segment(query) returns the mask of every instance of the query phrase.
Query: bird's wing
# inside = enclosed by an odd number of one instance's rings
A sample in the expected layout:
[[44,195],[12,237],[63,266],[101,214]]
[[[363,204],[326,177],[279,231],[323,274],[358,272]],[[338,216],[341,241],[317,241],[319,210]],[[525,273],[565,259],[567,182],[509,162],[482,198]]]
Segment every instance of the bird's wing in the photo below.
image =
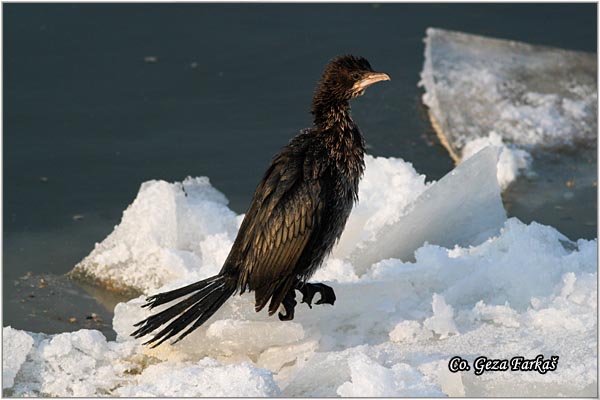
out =
[[313,177],[304,175],[304,157],[280,154],[273,162],[256,190],[252,203],[241,226],[232,252],[239,251],[238,258],[240,266],[240,287],[244,290],[247,286],[256,292],[256,310],[262,309],[272,295],[275,299],[274,292],[283,290],[276,287],[295,277],[294,272],[298,261],[311,237],[316,230],[321,218],[323,203],[319,181]]

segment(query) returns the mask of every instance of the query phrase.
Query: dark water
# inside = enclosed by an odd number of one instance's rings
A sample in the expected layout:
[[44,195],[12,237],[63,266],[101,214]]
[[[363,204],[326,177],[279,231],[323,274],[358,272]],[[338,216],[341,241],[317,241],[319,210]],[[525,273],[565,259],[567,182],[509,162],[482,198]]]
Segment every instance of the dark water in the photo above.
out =
[[[114,228],[142,182],[152,179],[180,180],[187,176],[207,176],[230,200],[230,206],[237,212],[244,212],[257,182],[273,154],[301,128],[310,126],[309,104],[314,85],[328,59],[343,52],[367,56],[375,69],[389,73],[393,81],[374,87],[353,104],[353,114],[364,133],[372,155],[403,157],[431,179],[438,179],[453,167],[452,161],[433,135],[420,101],[421,89],[416,88],[423,61],[424,29],[431,26],[584,51],[596,52],[596,4],[467,4],[219,4],[101,4],[4,4],[4,200],[3,251],[4,326],[50,332],[79,328],[92,312],[101,313],[106,320],[116,299],[104,299],[60,279]],[[534,219],[567,229],[569,237],[596,237],[595,187],[586,198],[578,213],[595,222],[589,227],[573,216],[569,224],[556,221],[554,209],[538,212]],[[508,210],[525,221],[531,220],[530,209]],[[54,295],[49,295],[47,282],[54,282]]]

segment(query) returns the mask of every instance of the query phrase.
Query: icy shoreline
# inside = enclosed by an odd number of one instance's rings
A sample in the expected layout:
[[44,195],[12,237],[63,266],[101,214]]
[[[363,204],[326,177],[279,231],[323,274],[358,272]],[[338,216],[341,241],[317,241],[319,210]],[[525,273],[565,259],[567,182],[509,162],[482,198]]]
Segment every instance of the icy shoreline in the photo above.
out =
[[[295,320],[287,323],[253,312],[252,295],[233,297],[210,321],[177,345],[148,349],[129,336],[134,322],[144,318],[143,296],[116,306],[113,326],[118,335],[115,342],[108,342],[100,332],[84,330],[56,335],[38,334],[3,328],[4,349],[3,374],[5,394],[15,396],[461,396],[596,395],[597,240],[571,242],[552,227],[500,218],[496,229],[474,242],[446,248],[433,244],[418,245],[412,262],[384,256],[394,244],[393,234],[383,234],[413,214],[464,195],[474,196],[474,207],[457,211],[457,218],[471,218],[470,227],[500,203],[495,168],[497,153],[490,149],[475,156],[471,168],[463,174],[449,173],[451,181],[462,185],[428,183],[405,160],[369,157],[360,191],[361,203],[354,209],[344,238],[313,280],[330,281],[337,295],[336,306],[298,307]],[[143,184],[135,201],[124,213],[122,222],[87,259],[105,262],[99,272],[115,282],[130,279],[125,286],[136,286],[146,294],[169,289],[216,273],[234,239],[241,217],[228,209],[226,197],[212,187],[206,178],[191,178],[181,183],[151,182]],[[490,372],[478,377],[471,372],[450,373],[446,363],[457,354],[471,363],[476,357],[509,358],[519,355],[533,359],[539,354],[561,356],[557,370],[543,375],[536,372]],[[380,259],[357,264],[355,252],[379,246]],[[438,218],[420,223],[431,231],[443,231],[446,222]],[[457,226],[453,234],[459,236],[465,226]],[[499,197],[480,195],[488,190]]]

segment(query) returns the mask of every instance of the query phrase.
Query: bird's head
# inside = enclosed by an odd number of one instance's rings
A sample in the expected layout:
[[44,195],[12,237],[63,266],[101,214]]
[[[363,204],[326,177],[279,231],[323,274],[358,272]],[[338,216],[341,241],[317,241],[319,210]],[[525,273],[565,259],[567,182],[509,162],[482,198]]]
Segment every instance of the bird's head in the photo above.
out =
[[328,64],[319,82],[315,95],[326,96],[332,101],[339,101],[346,102],[351,99],[362,95],[367,87],[379,81],[390,80],[388,74],[375,72],[368,61],[364,58],[350,55],[343,55],[332,59]]

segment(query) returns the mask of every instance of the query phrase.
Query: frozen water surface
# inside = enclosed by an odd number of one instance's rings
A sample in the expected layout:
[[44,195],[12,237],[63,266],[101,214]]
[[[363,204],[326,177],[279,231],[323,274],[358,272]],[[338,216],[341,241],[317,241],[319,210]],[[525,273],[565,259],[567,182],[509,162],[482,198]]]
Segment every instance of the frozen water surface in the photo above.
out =
[[425,40],[425,63],[421,76],[421,84],[426,90],[423,100],[428,107],[434,124],[453,156],[458,160],[463,157],[462,150],[472,140],[496,134],[506,142],[530,148],[535,146],[554,147],[565,144],[595,141],[597,128],[597,84],[596,80],[597,62],[594,54],[557,49],[439,29],[429,28]]
[[[395,218],[388,218],[387,224],[381,227],[369,242],[354,244],[356,248],[350,257],[358,267],[366,267],[379,260],[392,257],[404,260],[413,259],[414,251],[425,242],[451,247],[457,244],[464,246],[478,244],[492,235],[498,233],[506,217],[501,198],[498,183],[495,177],[499,148],[487,147],[472,158],[464,162],[425,191],[406,209],[396,208]],[[342,236],[342,242],[347,238]]]
[[3,348],[7,350],[4,352],[2,368],[2,379],[3,389],[8,388],[13,386],[15,376],[25,360],[27,355],[31,349],[33,344],[33,339],[25,332],[14,329],[10,327],[3,327]]
[[560,228],[568,237],[596,237],[597,137],[597,63],[595,54],[553,48],[433,28],[428,28],[425,39],[425,59],[419,84],[424,88],[423,103],[427,106],[431,122],[442,143],[457,163],[467,159],[484,147],[491,145],[503,147],[498,164],[498,179],[504,191],[503,196],[508,213],[528,222],[541,221]]
[[165,283],[176,278],[198,270],[200,263],[206,267],[199,277],[204,278],[216,274],[225,260],[241,219],[227,207],[227,197],[210,185],[207,177],[188,178],[182,182],[172,184],[162,181],[148,181],[142,185],[136,198],[123,214],[122,221],[104,241],[96,245],[92,253],[75,267],[70,275],[85,280],[99,281],[102,286],[119,291],[145,292],[160,287]]
[[[217,272],[232,243],[241,217],[228,209],[226,199],[204,178],[188,178],[183,183],[146,182],[116,228],[78,267],[90,269],[86,277],[145,294],[116,306],[113,327],[117,333],[117,341],[107,341],[99,331],[86,330],[49,336],[4,328],[4,355],[6,395],[89,396],[337,396],[522,396],[533,395],[596,396],[597,330],[597,240],[571,242],[554,228],[534,223],[526,224],[496,212],[500,189],[495,179],[497,148],[486,148],[439,182],[428,183],[409,164],[399,159],[367,158],[367,171],[360,188],[361,203],[351,214],[348,231],[313,280],[326,280],[337,292],[336,306],[297,307],[294,321],[284,323],[253,310],[253,295],[234,296],[207,323],[178,344],[149,349],[129,336],[135,323],[149,313],[140,307],[146,295],[183,285]],[[543,375],[536,372],[490,372],[478,377],[470,372],[451,373],[446,366],[451,357],[458,355],[472,363],[476,357],[509,358],[518,355],[533,358],[539,354],[560,356],[557,370]],[[388,255],[398,228],[413,214],[419,215],[424,239],[439,228],[448,242],[438,244],[413,242],[410,261]],[[420,210],[461,199],[467,193],[474,202],[455,210],[456,216],[471,220],[446,231],[438,215],[430,218]],[[466,233],[478,239],[455,245],[449,238]],[[376,250],[359,262],[356,254],[371,247]],[[396,184],[394,194],[385,189]]]
[[456,162],[466,159],[485,146],[495,145],[504,147],[499,162],[498,177],[503,189],[531,167],[531,151],[553,151],[565,146],[594,146],[597,135],[597,63],[595,54],[531,45],[524,43],[490,38],[458,32],[429,28],[425,40],[425,61],[419,85],[424,86],[423,102],[428,106],[431,122],[442,142]]

